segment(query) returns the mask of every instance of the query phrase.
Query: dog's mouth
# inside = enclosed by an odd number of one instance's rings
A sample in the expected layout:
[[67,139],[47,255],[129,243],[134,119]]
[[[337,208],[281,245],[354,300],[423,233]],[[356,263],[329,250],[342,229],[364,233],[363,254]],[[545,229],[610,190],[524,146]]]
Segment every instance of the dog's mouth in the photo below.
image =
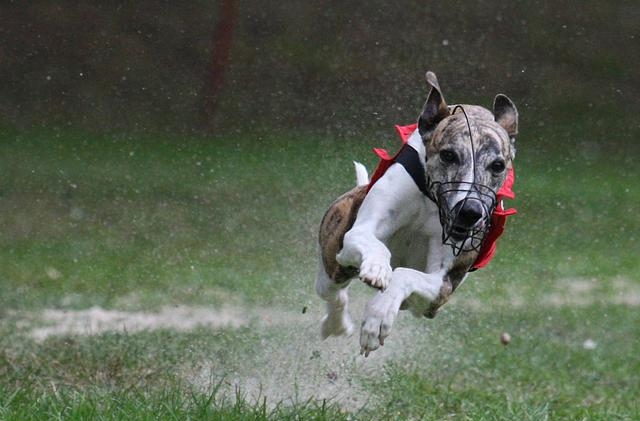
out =
[[[496,196],[492,189],[487,186],[474,183],[431,183],[430,197],[438,207],[443,232],[442,237],[443,244],[451,245],[455,255],[468,251],[479,250],[486,234],[490,228],[491,216],[496,204]],[[459,200],[453,207],[448,206],[448,198],[452,195],[458,195],[463,193],[463,199]]]
[[471,235],[471,228],[459,225],[453,224],[448,231],[450,238],[456,242],[460,242],[468,239]]
[[443,243],[451,245],[454,249],[455,254],[465,251],[477,250],[481,247],[483,239],[489,228],[489,218],[484,218],[476,224],[472,226],[468,226],[455,223],[448,226],[446,225],[443,226]]

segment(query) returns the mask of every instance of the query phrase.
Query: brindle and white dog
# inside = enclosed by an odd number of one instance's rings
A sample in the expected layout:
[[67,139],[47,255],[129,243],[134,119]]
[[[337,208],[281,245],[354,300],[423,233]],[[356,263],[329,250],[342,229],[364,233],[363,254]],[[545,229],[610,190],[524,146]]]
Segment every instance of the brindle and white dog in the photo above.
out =
[[[348,286],[351,279],[357,276],[367,284],[380,290],[366,305],[360,339],[361,351],[365,356],[383,344],[400,309],[407,309],[417,316],[434,317],[438,309],[464,280],[478,256],[479,246],[487,232],[491,214],[496,205],[496,193],[505,181],[515,155],[515,139],[518,123],[518,113],[512,101],[502,94],[496,96],[492,112],[480,106],[472,105],[447,106],[434,73],[427,71],[426,80],[431,89],[416,126],[407,143],[416,153],[419,170],[411,172],[407,165],[394,162],[368,190],[368,176],[364,167],[356,163],[358,186],[337,199],[326,212],[320,227],[320,261],[315,290],[327,303],[327,313],[322,323],[322,336],[352,334],[353,326],[348,309]],[[418,186],[420,177],[427,182],[422,186]]]

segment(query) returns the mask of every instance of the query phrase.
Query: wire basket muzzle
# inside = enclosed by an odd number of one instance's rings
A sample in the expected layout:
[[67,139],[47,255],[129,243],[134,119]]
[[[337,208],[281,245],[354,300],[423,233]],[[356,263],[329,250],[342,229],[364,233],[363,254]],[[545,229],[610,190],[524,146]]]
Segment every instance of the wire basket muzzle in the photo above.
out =
[[454,256],[469,251],[480,250],[485,236],[490,229],[491,221],[491,215],[496,206],[496,193],[488,186],[476,183],[462,182],[434,182],[430,181],[428,189],[430,199],[437,205],[439,212],[439,217],[442,228],[442,243],[453,247]]

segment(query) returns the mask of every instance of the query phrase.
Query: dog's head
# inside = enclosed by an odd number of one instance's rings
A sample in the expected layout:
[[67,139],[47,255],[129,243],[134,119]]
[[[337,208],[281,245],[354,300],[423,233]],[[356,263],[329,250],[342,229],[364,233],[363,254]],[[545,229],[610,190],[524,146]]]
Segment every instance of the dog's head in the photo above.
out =
[[518,113],[514,104],[507,96],[500,94],[495,97],[492,112],[480,106],[472,105],[447,106],[434,73],[427,72],[426,79],[431,88],[418,121],[419,132],[425,144],[427,157],[426,168],[429,196],[438,206],[443,230],[443,242],[451,244],[457,252],[479,249],[490,224],[490,217],[496,205],[496,193],[504,183],[515,156],[515,138],[518,127]]

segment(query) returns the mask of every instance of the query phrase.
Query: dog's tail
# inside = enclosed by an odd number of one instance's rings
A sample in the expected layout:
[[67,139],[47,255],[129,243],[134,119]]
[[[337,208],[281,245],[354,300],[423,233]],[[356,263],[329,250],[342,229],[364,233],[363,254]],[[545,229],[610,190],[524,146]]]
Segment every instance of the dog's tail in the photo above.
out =
[[355,165],[356,178],[357,186],[364,186],[368,184],[369,184],[369,176],[366,167],[362,164],[358,162],[354,161],[353,160],[354,167]]

